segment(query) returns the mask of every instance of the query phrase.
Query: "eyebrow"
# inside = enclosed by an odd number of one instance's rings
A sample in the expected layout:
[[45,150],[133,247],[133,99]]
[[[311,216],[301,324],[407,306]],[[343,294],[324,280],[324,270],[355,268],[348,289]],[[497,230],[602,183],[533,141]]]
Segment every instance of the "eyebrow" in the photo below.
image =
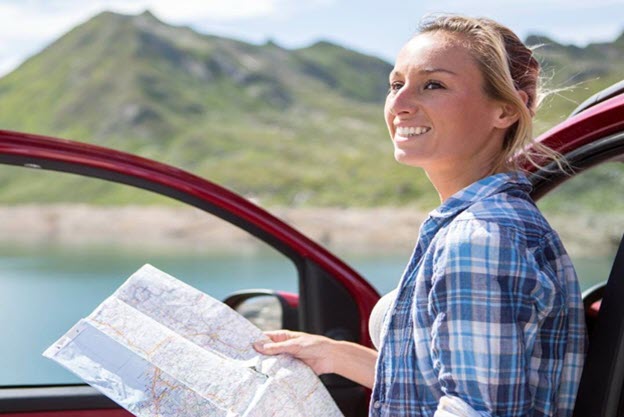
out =
[[422,73],[424,73],[429,74],[439,72],[447,73],[452,75],[456,75],[458,74],[450,70],[442,68],[426,68],[419,71],[417,72]]
[[[425,68],[418,70],[419,75],[420,74],[425,74],[427,75],[440,72],[445,73],[452,75],[456,75],[458,74],[450,70],[443,68],[439,68],[433,67],[431,68]],[[394,78],[393,77],[401,74],[402,73],[396,70],[392,70],[390,74],[390,78]]]

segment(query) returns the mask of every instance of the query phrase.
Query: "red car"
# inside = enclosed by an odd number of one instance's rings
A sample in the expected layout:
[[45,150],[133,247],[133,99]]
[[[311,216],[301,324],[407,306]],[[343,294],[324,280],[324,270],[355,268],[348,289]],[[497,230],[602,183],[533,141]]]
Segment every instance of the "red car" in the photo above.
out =
[[[292,262],[298,277],[298,295],[266,291],[253,291],[234,294],[226,300],[232,306],[241,309],[256,297],[269,295],[279,302],[282,326],[356,342],[369,346],[368,317],[379,296],[376,290],[357,272],[335,256],[282,221],[243,198],[213,183],[183,171],[151,160],[104,148],[65,140],[0,130],[0,163],[61,172],[111,181],[144,189],[175,199],[223,219],[271,246]],[[624,244],[620,244],[608,285],[601,284],[585,294],[588,325],[591,329],[590,348],[579,392],[575,416],[624,416],[624,302]],[[584,102],[568,119],[542,136],[540,140],[565,155],[575,170],[574,176],[567,176],[545,169],[537,172],[530,166],[534,187],[533,196],[537,201],[563,183],[572,181],[585,171],[605,163],[624,162],[624,81]],[[127,412],[87,385],[49,386],[27,385],[20,381],[18,385],[0,386],[0,414],[11,416],[129,416]],[[334,375],[323,376],[323,381],[346,416],[363,416],[367,414],[369,392],[361,386]],[[30,357],[2,358],[27,364]],[[624,224],[613,224],[619,237],[624,231]],[[11,311],[2,311],[3,320],[10,320]],[[621,195],[623,189],[608,190]],[[3,341],[11,343],[10,337],[3,336]],[[4,381],[11,380],[11,375],[4,375]],[[606,275],[596,279],[602,281],[608,279]]]

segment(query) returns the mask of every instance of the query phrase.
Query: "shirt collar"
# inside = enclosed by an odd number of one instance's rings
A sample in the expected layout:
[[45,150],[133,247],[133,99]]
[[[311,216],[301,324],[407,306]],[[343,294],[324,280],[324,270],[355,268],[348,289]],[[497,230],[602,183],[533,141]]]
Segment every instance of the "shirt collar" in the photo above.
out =
[[512,188],[520,189],[528,194],[531,190],[532,186],[530,182],[524,174],[520,172],[507,172],[492,175],[479,180],[456,192],[437,208],[430,213],[430,217],[449,217],[454,215],[478,201],[482,200],[492,195],[497,194]]

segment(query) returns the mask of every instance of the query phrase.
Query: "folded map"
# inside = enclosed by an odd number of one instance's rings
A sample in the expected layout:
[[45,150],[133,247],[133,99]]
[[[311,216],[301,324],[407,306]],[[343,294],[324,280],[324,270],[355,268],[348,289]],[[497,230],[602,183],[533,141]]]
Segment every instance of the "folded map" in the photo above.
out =
[[309,367],[288,355],[269,356],[261,355],[252,348],[252,343],[267,339],[260,330],[228,306],[150,265],[145,265],[130,277],[116,292],[45,351],[43,355],[57,362],[135,415],[140,417],[173,416],[259,417],[276,416],[300,417],[323,416],[343,416],[319,379]]

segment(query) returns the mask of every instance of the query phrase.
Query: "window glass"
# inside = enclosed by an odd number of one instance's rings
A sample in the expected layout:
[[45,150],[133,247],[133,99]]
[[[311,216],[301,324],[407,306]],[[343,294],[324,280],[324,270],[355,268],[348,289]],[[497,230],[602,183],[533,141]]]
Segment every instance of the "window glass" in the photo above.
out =
[[266,288],[297,292],[297,274],[295,266],[289,259],[251,235],[212,215],[174,200],[132,187],[69,174],[0,165],[0,323],[4,343],[0,344],[0,386],[73,383],[80,380],[53,362],[41,356],[42,352],[81,318],[85,317],[110,295],[136,270],[147,262],[220,300],[233,291],[251,288]]
[[583,290],[608,279],[617,248],[624,231],[624,164],[617,162],[610,162],[598,166],[573,177],[541,199],[537,204],[553,227],[559,234],[574,264]]

